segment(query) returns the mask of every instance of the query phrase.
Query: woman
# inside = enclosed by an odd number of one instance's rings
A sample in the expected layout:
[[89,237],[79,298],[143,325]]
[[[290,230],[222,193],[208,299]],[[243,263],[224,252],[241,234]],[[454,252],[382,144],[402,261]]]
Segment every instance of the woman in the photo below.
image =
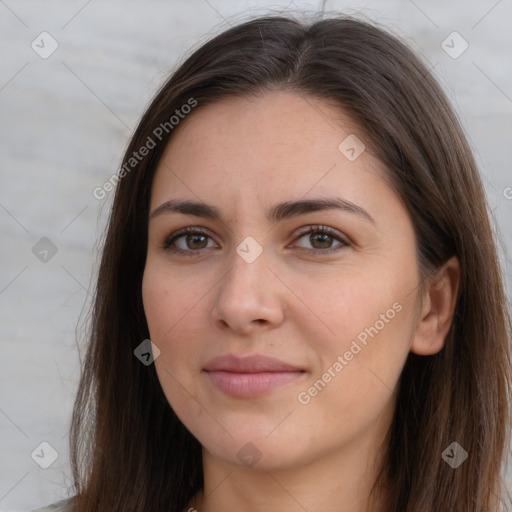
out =
[[510,375],[509,339],[510,321],[483,187],[464,134],[443,92],[422,63],[398,39],[365,22],[340,17],[307,24],[285,17],[266,17],[235,26],[205,44],[183,63],[152,101],[135,132],[121,166],[98,279],[91,336],[73,416],[71,443],[76,496],[60,505],[63,511],[321,510],[395,512],[498,511],[504,498],[499,476],[508,445]]

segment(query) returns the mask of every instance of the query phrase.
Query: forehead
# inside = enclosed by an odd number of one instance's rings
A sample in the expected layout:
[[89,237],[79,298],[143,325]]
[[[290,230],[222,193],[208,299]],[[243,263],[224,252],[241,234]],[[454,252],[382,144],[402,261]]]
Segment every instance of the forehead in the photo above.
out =
[[238,204],[279,200],[336,192],[362,201],[386,185],[382,177],[385,172],[383,165],[366,150],[353,160],[354,152],[345,152],[352,147],[358,153],[369,144],[358,125],[340,109],[321,99],[289,91],[271,91],[256,97],[237,97],[224,99],[195,110],[182,124],[170,140],[158,167],[153,184],[151,207],[168,199],[170,194],[222,203],[226,208],[234,203]]

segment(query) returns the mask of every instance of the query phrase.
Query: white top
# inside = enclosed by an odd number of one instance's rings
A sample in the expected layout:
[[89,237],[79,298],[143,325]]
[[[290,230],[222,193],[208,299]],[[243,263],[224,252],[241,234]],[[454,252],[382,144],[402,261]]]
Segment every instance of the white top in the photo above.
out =
[[44,507],[33,510],[32,512],[72,512],[72,505],[71,500],[72,502],[73,497],[71,497],[54,503]]

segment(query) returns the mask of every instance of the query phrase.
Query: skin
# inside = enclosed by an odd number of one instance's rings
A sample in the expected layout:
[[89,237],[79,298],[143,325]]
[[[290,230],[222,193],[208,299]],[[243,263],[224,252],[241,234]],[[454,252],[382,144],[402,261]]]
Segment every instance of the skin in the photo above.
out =
[[[452,319],[458,284],[458,261],[452,257],[420,298],[415,232],[407,211],[383,177],[386,170],[368,148],[352,162],[337,147],[351,133],[365,141],[361,129],[341,111],[322,100],[288,91],[271,91],[255,98],[230,98],[204,107],[184,120],[170,142],[153,179],[150,212],[171,199],[201,200],[219,208],[222,221],[177,213],[161,213],[149,221],[147,258],[143,281],[143,300],[151,338],[161,352],[155,361],[157,374],[167,399],[183,423],[202,444],[205,488],[189,505],[202,512],[229,510],[318,511],[359,512],[369,510],[367,503],[381,457],[383,442],[393,418],[395,389],[408,353],[433,354],[441,350]],[[270,355],[306,370],[298,380],[253,399],[229,397],[212,385],[203,368],[211,358],[229,353]],[[335,196],[343,198],[365,209],[376,223],[347,211],[331,210],[312,212],[271,223],[264,214],[277,202]],[[372,326],[397,302],[402,309],[305,405],[296,398],[313,385],[364,330]],[[190,253],[203,249],[199,256],[178,255],[161,247],[168,236],[187,225],[207,230],[207,239],[182,236],[174,245]],[[235,249],[250,235],[264,251],[250,264]],[[340,234],[324,239],[297,232],[312,225],[330,226]],[[262,456],[251,468],[236,455],[250,441],[250,454]],[[386,488],[377,490],[377,510],[384,511]],[[322,255],[322,248],[337,248],[341,250]]]

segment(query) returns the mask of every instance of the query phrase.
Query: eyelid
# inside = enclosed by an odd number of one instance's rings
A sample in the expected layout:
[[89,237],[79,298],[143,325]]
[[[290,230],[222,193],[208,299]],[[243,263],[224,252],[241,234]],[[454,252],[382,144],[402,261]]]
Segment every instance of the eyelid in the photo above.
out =
[[180,253],[200,254],[202,250],[194,251],[191,250],[185,251],[178,249],[171,249],[171,244],[177,239],[183,236],[190,234],[202,234],[207,235],[210,239],[214,239],[209,229],[201,226],[188,226],[175,231],[165,238],[163,243],[162,248],[166,250],[171,250]]
[[327,234],[339,239],[339,241],[349,246],[351,242],[347,236],[335,229],[328,226],[317,224],[313,224],[300,229],[300,231],[296,234],[296,238],[300,238],[305,235],[314,232],[319,232]]
[[[351,242],[348,238],[336,229],[324,225],[314,224],[300,228],[298,232],[294,235],[294,241],[301,238],[306,235],[312,233],[323,233],[329,235],[340,242],[341,245],[325,249],[310,249],[302,247],[297,247],[307,253],[326,254],[339,251],[341,248],[350,246]],[[204,235],[213,240],[214,238],[209,229],[201,226],[189,226],[177,230],[166,237],[162,245],[162,248],[178,254],[199,255],[203,253],[207,248],[196,250],[184,250],[177,248],[171,248],[171,244],[177,239],[188,234],[195,234]]]

